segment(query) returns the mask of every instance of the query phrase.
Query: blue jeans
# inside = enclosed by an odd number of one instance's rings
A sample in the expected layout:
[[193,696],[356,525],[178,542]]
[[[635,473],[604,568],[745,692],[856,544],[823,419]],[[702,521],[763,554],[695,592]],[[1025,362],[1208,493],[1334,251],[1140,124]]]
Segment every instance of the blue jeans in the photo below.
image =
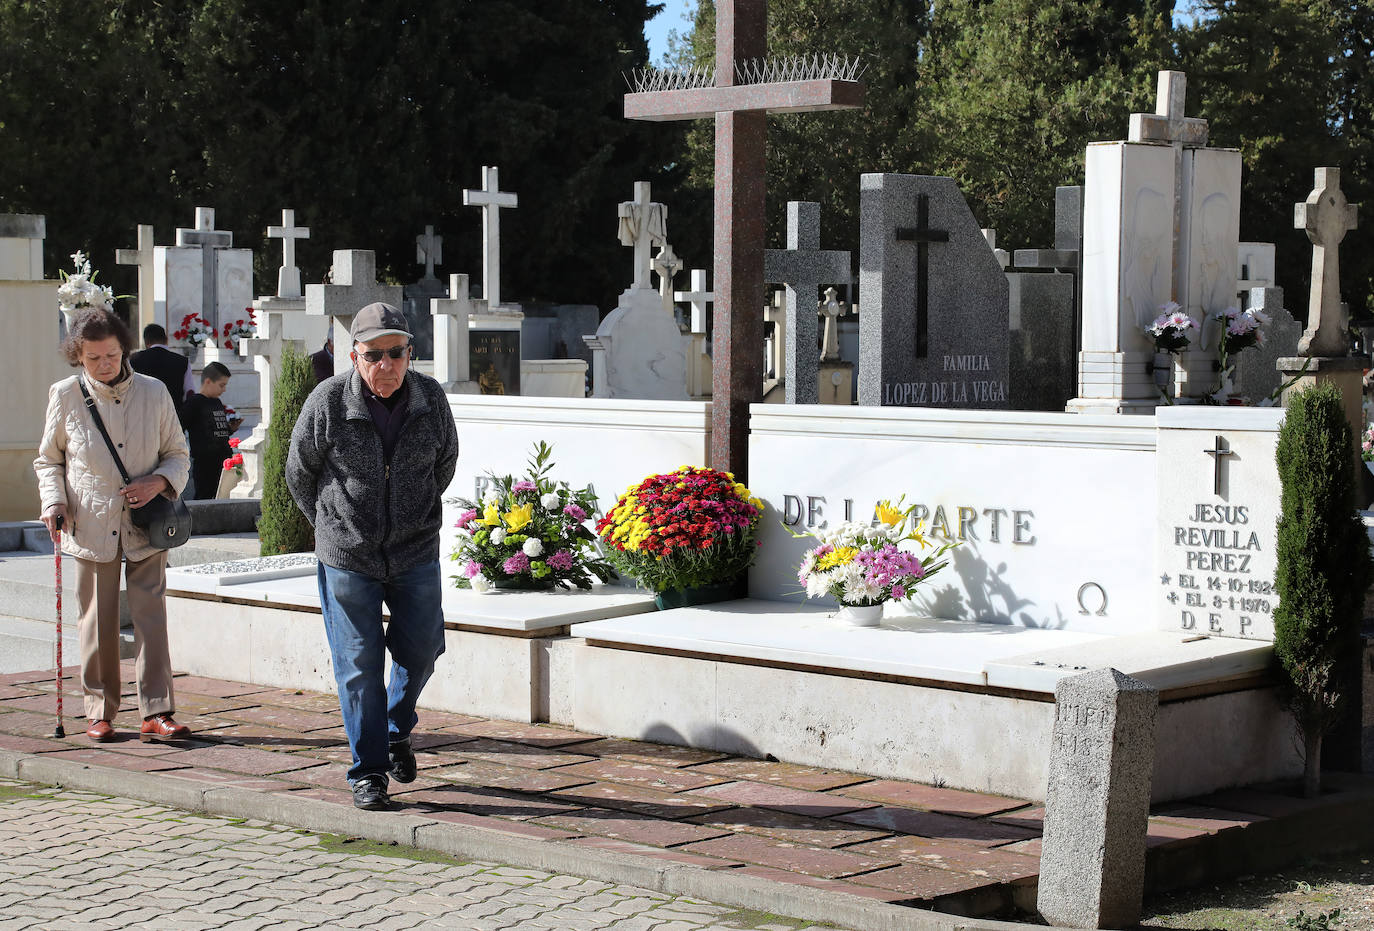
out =
[[[317,575],[322,611],[333,664],[342,714],[354,764],[346,773],[350,784],[366,775],[387,775],[390,768],[388,743],[408,736],[418,719],[415,708],[419,696],[444,648],[440,566],[437,560],[385,581],[363,574],[319,564]],[[389,687],[383,678],[387,650],[392,658]],[[390,608],[390,623],[382,625],[382,602]]]

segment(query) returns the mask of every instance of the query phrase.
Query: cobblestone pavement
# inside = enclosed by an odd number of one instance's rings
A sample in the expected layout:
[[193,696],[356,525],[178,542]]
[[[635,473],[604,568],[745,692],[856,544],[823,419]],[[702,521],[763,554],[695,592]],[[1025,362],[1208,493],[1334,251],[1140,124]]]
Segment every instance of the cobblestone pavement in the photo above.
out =
[[465,862],[428,853],[309,833],[261,822],[201,816],[150,804],[0,779],[0,929],[159,928],[178,929],[445,928],[497,931],[501,929],[614,929],[618,931],[697,931],[701,929],[750,929],[776,931],[828,927],[635,888],[483,862]]

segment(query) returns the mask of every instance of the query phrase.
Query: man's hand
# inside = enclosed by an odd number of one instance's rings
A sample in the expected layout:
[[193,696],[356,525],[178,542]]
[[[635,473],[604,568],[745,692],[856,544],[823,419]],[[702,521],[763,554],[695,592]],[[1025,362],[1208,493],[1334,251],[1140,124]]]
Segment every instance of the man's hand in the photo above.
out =
[[56,545],[60,543],[60,532],[59,525],[65,528],[70,533],[74,529],[68,520],[67,508],[66,504],[54,504],[46,508],[40,519],[49,531],[52,542]]
[[171,486],[163,475],[152,474],[134,480],[119,490],[119,494],[123,496],[131,508],[136,509],[145,506],[154,497]]

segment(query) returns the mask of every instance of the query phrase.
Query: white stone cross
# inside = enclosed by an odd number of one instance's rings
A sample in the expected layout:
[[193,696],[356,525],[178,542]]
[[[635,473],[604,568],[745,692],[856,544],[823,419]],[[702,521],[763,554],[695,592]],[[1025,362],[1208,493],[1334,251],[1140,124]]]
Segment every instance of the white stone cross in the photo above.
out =
[[651,246],[660,246],[666,242],[667,232],[666,225],[667,207],[663,204],[651,202],[651,186],[649,182],[635,181],[634,186],[634,201],[621,202],[618,207],[618,233],[621,244],[634,248],[634,274],[632,288],[650,288],[649,278],[652,265],[649,251]]
[[824,300],[818,306],[819,315],[825,319],[822,341],[821,361],[840,361],[838,342],[838,318],[849,311],[848,303],[838,301],[838,293],[834,287],[826,287]]
[[659,291],[663,304],[665,312],[671,316],[673,315],[674,305],[673,279],[684,263],[676,255],[670,244],[665,242],[653,260],[654,271],[659,275]]
[[424,234],[416,237],[417,251],[416,263],[423,263],[426,267],[424,280],[435,279],[434,269],[436,264],[442,263],[442,252],[443,236],[435,236],[433,225],[426,225]]
[[306,309],[307,314],[330,317],[336,334],[334,357],[336,375],[352,370],[350,330],[353,318],[362,307],[375,302],[384,302],[398,308],[402,306],[403,289],[399,286],[381,285],[376,280],[375,252],[369,250],[336,250],[333,254],[331,284],[308,284],[305,289]]
[[705,269],[693,269],[690,273],[690,291],[673,293],[675,301],[689,302],[691,308],[690,327],[692,333],[707,333],[709,317],[709,306],[714,299],[714,293],[706,288],[707,274]]
[[430,302],[434,323],[434,376],[449,393],[455,391],[460,384],[470,381],[469,319],[473,314],[485,312],[486,301],[470,299],[469,275],[465,274],[449,274],[449,298],[432,298]]
[[518,206],[518,197],[515,193],[499,191],[499,175],[497,166],[483,166],[483,186],[481,190],[463,190],[463,205],[481,207],[483,214],[483,296],[492,310],[500,306],[500,229],[499,210],[503,208],[514,208]]
[[138,330],[155,322],[154,285],[154,252],[155,242],[153,225],[138,225],[136,229],[137,233],[137,249],[118,249],[116,253],[116,263],[123,265],[137,265],[138,287]]
[[195,225],[193,229],[178,228],[175,232],[176,246],[199,246],[202,253],[202,304],[201,316],[212,326],[218,326],[217,307],[218,266],[216,249],[233,247],[233,232],[216,230],[214,208],[197,206],[195,210]]
[[295,263],[295,240],[309,238],[310,232],[309,228],[295,226],[294,209],[282,209],[282,221],[280,226],[268,226],[267,237],[282,239],[283,261],[278,273],[277,296],[286,299],[300,299],[303,295],[300,270]]
[[1158,75],[1156,110],[1154,114],[1137,113],[1130,116],[1128,139],[1133,142],[1166,142],[1179,146],[1206,146],[1208,139],[1208,120],[1185,116],[1186,74],[1178,71],[1160,71]]
[[1298,346],[1298,356],[1343,357],[1350,355],[1347,336],[1348,310],[1341,302],[1338,259],[1340,243],[1347,232],[1357,227],[1358,205],[1349,204],[1340,188],[1340,169],[1333,167],[1315,168],[1314,189],[1304,202],[1295,204],[1294,228],[1305,230],[1313,246],[1308,324]]
[[284,324],[283,312],[271,311],[264,314],[257,330],[262,336],[240,340],[238,346],[240,354],[251,358],[255,371],[260,375],[260,400],[264,425],[268,422],[272,409],[273,386],[280,367],[282,355],[288,346],[304,354],[305,348],[303,341],[283,338]]

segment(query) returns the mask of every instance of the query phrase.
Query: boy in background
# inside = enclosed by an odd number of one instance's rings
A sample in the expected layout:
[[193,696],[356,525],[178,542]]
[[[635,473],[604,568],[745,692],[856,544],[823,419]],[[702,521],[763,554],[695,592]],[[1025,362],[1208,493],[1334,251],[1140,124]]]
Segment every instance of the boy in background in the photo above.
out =
[[191,456],[195,499],[212,499],[216,497],[223,468],[223,461],[231,456],[229,438],[242,423],[241,419],[230,420],[220,399],[227,388],[231,373],[221,362],[210,362],[203,368],[200,392],[187,398],[183,407],[182,422],[187,431]]

